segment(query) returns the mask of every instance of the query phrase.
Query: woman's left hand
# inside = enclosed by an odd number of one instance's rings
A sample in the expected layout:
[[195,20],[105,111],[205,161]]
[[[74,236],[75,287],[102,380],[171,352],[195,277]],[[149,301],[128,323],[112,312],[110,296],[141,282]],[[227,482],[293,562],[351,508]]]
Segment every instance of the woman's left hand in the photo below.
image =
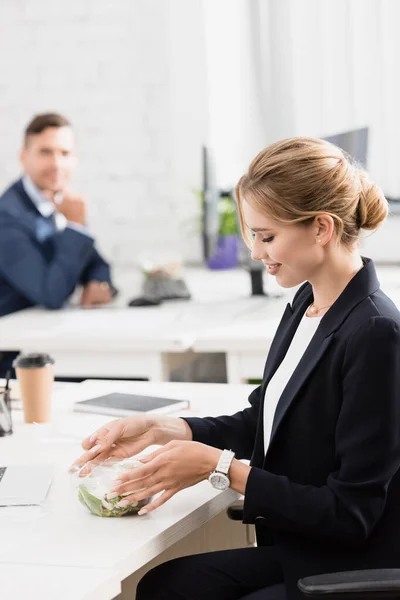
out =
[[117,504],[125,506],[135,501],[143,500],[163,491],[159,497],[141,510],[139,514],[145,514],[157,508],[163,504],[179,491],[185,488],[192,486],[208,477],[215,468],[221,454],[221,450],[198,442],[188,441],[172,441],[141,460],[144,466],[135,468],[121,475],[108,497],[111,498],[120,495],[125,495],[124,499]]

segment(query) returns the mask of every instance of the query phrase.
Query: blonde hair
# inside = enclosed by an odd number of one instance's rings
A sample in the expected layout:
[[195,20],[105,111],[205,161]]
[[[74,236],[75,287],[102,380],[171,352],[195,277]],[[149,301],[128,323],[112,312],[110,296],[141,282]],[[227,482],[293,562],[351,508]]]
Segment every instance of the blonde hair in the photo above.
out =
[[247,172],[239,181],[236,187],[236,196],[242,233],[247,244],[251,245],[250,233],[245,224],[242,211],[242,203],[244,199],[256,210],[278,222],[295,224],[311,222],[316,216],[322,213],[330,215],[334,221],[338,241],[349,246],[358,240],[361,229],[374,230],[382,224],[388,213],[388,204],[381,189],[369,179],[367,172],[357,166],[348,155],[336,146],[320,139],[298,137],[283,140],[270,145],[260,152],[252,162]]

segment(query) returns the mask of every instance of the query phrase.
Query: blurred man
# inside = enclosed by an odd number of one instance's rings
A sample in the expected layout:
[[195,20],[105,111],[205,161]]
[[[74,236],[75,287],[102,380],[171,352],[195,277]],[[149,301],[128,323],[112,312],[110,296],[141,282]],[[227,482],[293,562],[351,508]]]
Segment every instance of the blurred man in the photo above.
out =
[[52,309],[60,309],[79,283],[83,286],[80,302],[85,307],[111,302],[113,292],[109,266],[96,250],[93,239],[86,227],[86,203],[82,196],[71,193],[69,189],[70,179],[76,163],[74,136],[70,122],[59,114],[42,114],[35,117],[25,130],[24,143],[20,156],[24,175],[9,187],[0,198],[0,316],[20,310],[33,305],[39,305]]

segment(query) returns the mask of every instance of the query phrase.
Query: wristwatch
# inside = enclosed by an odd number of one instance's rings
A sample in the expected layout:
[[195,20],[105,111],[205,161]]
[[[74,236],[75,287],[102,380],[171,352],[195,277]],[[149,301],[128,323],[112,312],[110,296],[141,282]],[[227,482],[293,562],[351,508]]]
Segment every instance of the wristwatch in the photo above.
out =
[[235,455],[233,451],[225,449],[222,453],[215,469],[209,476],[208,480],[214,488],[219,490],[223,490],[227,489],[230,485],[230,480],[228,474],[232,461]]

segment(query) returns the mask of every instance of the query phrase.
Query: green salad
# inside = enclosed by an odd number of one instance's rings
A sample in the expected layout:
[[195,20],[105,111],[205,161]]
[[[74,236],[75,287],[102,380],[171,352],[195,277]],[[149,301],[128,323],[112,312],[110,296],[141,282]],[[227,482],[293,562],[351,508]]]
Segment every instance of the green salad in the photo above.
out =
[[122,507],[116,506],[125,496],[118,496],[109,500],[108,495],[111,491],[114,482],[121,473],[141,465],[142,464],[135,461],[130,460],[122,462],[111,462],[107,461],[97,466],[87,477],[79,478],[78,491],[78,500],[93,514],[100,517],[121,517],[126,515],[138,513],[141,508],[150,502],[151,498],[133,502],[126,506]]

